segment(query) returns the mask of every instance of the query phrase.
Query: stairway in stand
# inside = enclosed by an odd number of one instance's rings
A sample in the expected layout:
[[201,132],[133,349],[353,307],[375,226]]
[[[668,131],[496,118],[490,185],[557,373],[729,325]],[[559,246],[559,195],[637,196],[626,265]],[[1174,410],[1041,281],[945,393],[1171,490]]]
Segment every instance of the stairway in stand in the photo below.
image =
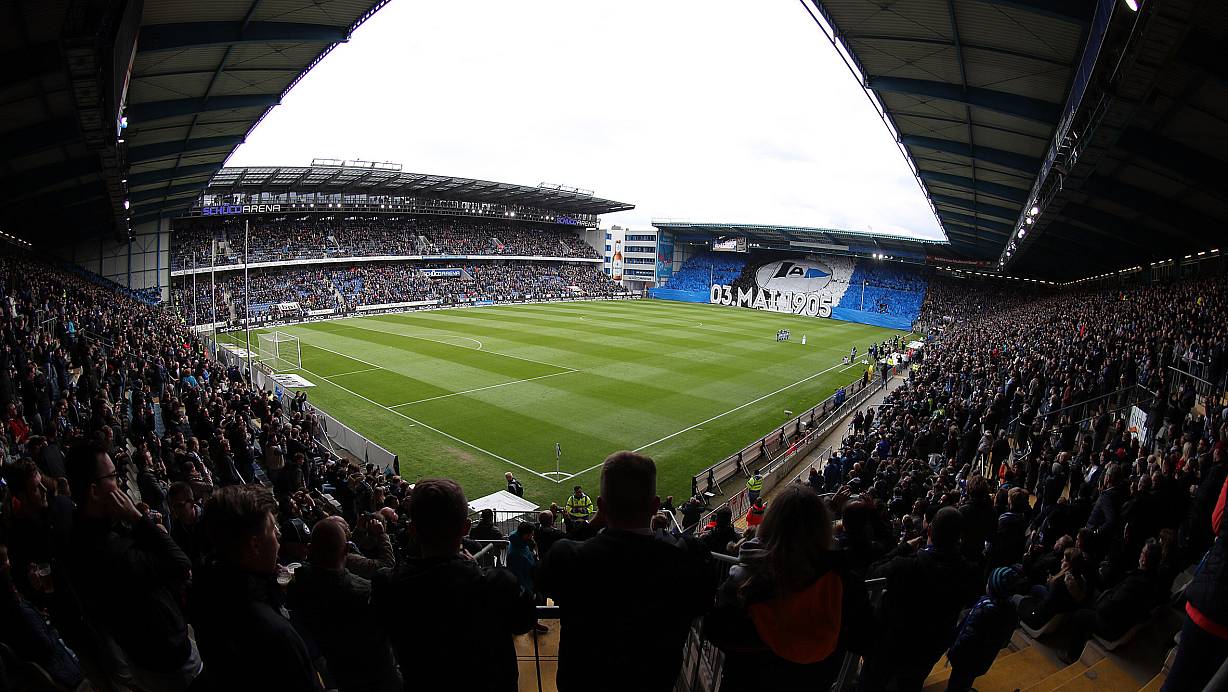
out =
[[[1012,692],[1037,682],[1058,671],[1062,667],[1050,655],[1033,646],[1029,646],[1016,651],[1003,650],[995,661],[990,671],[977,679],[974,685],[977,692]],[[944,656],[925,682],[924,692],[941,692],[945,690],[950,673],[950,669]]]
[[[1163,671],[1144,686],[1134,674],[1120,666],[1115,658],[1107,656],[1090,646],[1082,659],[1070,665],[1062,664],[1047,647],[1025,644],[1022,648],[1004,649],[986,674],[976,679],[973,687],[979,692],[1063,692],[1124,691],[1157,692],[1163,686],[1164,676]],[[951,670],[944,655],[925,682],[924,692],[943,692],[946,688]]]

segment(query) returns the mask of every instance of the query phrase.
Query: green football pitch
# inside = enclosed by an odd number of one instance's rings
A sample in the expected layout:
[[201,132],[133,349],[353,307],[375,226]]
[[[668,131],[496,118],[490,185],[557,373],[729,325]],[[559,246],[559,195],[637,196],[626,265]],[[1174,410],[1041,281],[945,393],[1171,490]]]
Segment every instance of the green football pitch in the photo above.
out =
[[[308,390],[310,401],[378,444],[399,455],[401,475],[409,480],[444,475],[460,482],[471,499],[504,488],[503,472],[511,471],[524,483],[527,497],[542,505],[564,500],[574,484],[582,484],[596,496],[599,466],[606,454],[623,449],[641,451],[657,460],[661,495],[687,496],[692,475],[758,439],[788,420],[787,410],[799,413],[829,397],[837,387],[860,377],[865,366],[843,366],[842,358],[854,344],[862,355],[869,344],[899,333],[882,327],[708,305],[642,300],[513,305],[395,314],[320,322],[276,328],[299,339],[302,369],[290,370],[316,385]],[[791,341],[777,342],[778,329],[790,329]],[[555,443],[563,450],[556,474]]]

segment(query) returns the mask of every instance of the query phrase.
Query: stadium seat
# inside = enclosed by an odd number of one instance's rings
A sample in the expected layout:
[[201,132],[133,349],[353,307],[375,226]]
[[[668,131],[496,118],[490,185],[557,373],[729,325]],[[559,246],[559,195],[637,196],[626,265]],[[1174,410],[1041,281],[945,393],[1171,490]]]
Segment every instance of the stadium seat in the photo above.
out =
[[1039,629],[1034,629],[1025,624],[1021,623],[1021,628],[1030,636],[1034,638],[1038,638],[1052,633],[1058,630],[1065,621],[1066,614],[1059,614],[1054,616]]
[[1114,651],[1120,647],[1130,642],[1138,633],[1142,628],[1151,622],[1150,618],[1147,622],[1136,625],[1128,630],[1118,638],[1114,640],[1107,640],[1098,635],[1093,635],[1094,640],[1103,648],[1107,651]]

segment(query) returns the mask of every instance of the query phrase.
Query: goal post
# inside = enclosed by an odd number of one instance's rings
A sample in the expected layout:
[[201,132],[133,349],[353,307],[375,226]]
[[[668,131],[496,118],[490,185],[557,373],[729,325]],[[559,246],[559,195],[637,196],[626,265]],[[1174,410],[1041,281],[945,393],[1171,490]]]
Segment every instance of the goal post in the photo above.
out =
[[300,342],[298,338],[288,333],[277,331],[258,333],[258,358],[260,362],[269,368],[275,373],[302,369]]

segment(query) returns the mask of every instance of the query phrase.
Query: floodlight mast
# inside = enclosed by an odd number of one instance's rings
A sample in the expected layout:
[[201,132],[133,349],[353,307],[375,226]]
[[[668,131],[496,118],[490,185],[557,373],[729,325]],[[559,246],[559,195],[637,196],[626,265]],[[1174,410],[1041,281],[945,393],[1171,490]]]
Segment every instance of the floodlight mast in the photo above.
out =
[[244,251],[244,281],[245,315],[244,325],[246,345],[247,369],[249,384],[254,383],[254,374],[252,370],[252,361],[250,337],[250,298],[248,266],[249,262],[249,250],[250,220],[245,220]]

